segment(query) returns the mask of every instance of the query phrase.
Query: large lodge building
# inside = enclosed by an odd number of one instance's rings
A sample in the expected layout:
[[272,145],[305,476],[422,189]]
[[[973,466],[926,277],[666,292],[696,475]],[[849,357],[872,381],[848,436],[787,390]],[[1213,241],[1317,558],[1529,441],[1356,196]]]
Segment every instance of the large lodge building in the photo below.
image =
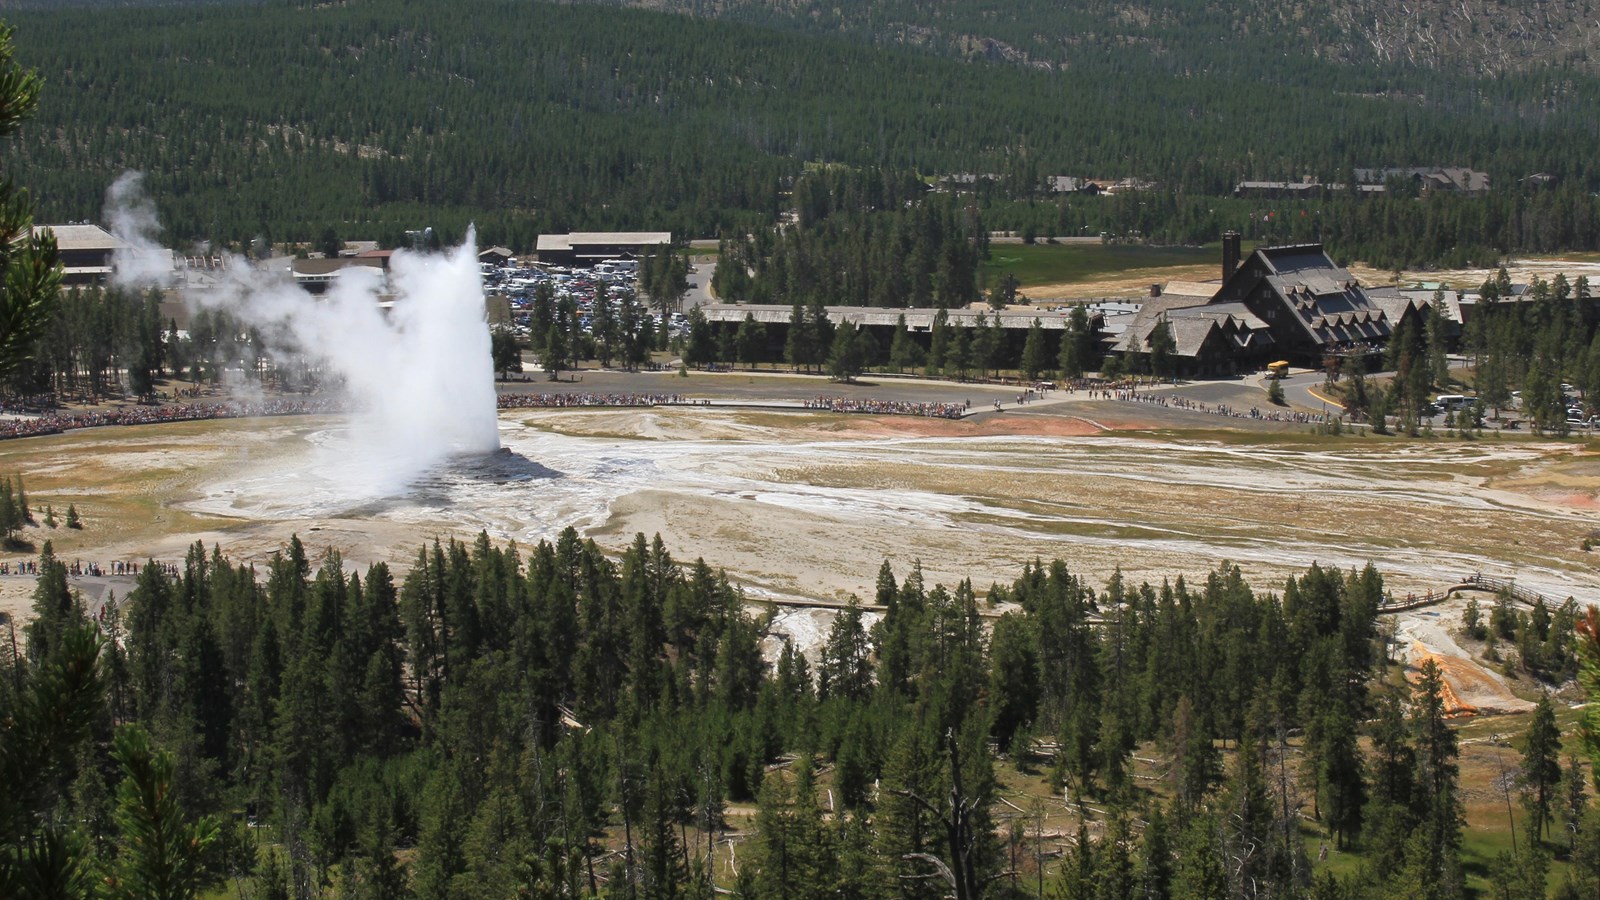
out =
[[1177,343],[1175,355],[1187,368],[1208,373],[1259,367],[1271,358],[1318,366],[1331,356],[1363,355],[1384,344],[1408,317],[1418,321],[1428,300],[1391,289],[1367,290],[1345,269],[1332,262],[1319,243],[1259,248],[1240,262],[1239,235],[1232,233],[1224,237],[1223,279],[1218,283],[1170,285],[1145,302],[1113,348],[1126,353],[1148,352],[1152,333],[1164,323]]
[[[1366,356],[1381,348],[1407,318],[1419,323],[1431,295],[1426,292],[1363,288],[1347,270],[1332,262],[1319,243],[1259,248],[1241,259],[1240,235],[1229,233],[1224,239],[1221,280],[1210,282],[1176,282],[1152,288],[1149,297],[1134,301],[1113,299],[1091,303],[1088,309],[1107,353],[1148,354],[1156,329],[1166,327],[1173,340],[1175,365],[1186,374],[1214,375],[1256,370],[1277,359],[1320,368],[1329,357]],[[881,347],[886,345],[902,314],[911,333],[930,331],[937,309],[826,308],[834,323],[848,321],[873,331]],[[779,345],[790,320],[790,307],[715,304],[700,307],[709,322],[739,323],[749,314],[768,326],[769,338]],[[982,314],[991,325],[996,316],[1011,340],[1020,342],[1035,320],[1049,332],[1067,328],[1067,310],[1010,309]],[[972,310],[949,310],[950,324],[973,325],[980,313]]]
[[[1238,233],[1224,235],[1219,279],[1205,282],[1172,282],[1152,287],[1148,298],[1106,298],[1085,303],[1105,353],[1147,355],[1160,328],[1169,333],[1175,367],[1186,375],[1221,375],[1258,370],[1277,359],[1317,368],[1336,358],[1375,355],[1408,319],[1416,328],[1435,293],[1435,285],[1425,289],[1365,288],[1317,244],[1261,247],[1244,257]],[[671,234],[663,232],[541,234],[538,245],[541,266],[587,266],[603,259],[640,256],[671,244]],[[67,286],[106,281],[120,241],[95,225],[54,226]],[[1060,304],[1052,308],[956,309],[944,312],[951,326],[998,325],[1019,349],[1035,320],[1049,333],[1068,328],[1070,305]],[[850,322],[873,333],[880,347],[887,347],[902,316],[909,331],[925,342],[940,310],[834,306],[825,310],[834,323]],[[387,269],[389,251],[370,250],[336,259],[279,259],[267,264],[286,265],[296,282],[312,293],[321,292],[351,265]],[[788,306],[711,304],[699,307],[708,321],[736,325],[749,316],[764,324],[774,351],[784,346],[792,310]],[[1446,317],[1459,327],[1476,309],[1474,294],[1444,290]],[[505,264],[509,250],[492,248],[483,254],[486,265]]]

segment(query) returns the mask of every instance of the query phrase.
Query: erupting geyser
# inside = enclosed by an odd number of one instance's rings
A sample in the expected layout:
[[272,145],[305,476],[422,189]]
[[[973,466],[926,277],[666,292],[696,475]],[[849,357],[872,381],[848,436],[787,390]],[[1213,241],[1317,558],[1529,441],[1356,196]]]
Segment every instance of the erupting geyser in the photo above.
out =
[[[490,454],[499,448],[495,390],[483,288],[473,229],[460,246],[437,253],[395,251],[386,286],[379,270],[362,266],[344,268],[322,296],[313,296],[295,284],[287,271],[266,271],[236,259],[223,282],[214,289],[185,295],[191,306],[224,310],[260,334],[267,350],[280,362],[300,359],[320,370],[322,383],[338,391],[349,414],[348,430],[318,445],[307,465],[284,472],[285,488],[307,491],[324,503],[356,502],[402,494],[423,474],[455,456]],[[108,220],[127,219],[123,209],[141,199],[121,181],[108,198]],[[127,229],[120,235],[138,259],[154,244],[152,230]],[[393,302],[386,312],[379,303],[385,291]]]
[[474,235],[470,230],[463,245],[438,254],[395,252],[391,262],[390,285],[395,300],[387,314],[378,306],[379,277],[375,270],[351,267],[322,298],[313,298],[296,288],[289,294],[256,294],[234,307],[235,314],[256,324],[282,323],[288,344],[321,364],[339,382],[352,411],[350,435],[336,453],[351,455],[342,478],[356,488],[356,495],[387,496],[402,491],[419,475],[453,456],[488,454],[499,447],[490,341]]

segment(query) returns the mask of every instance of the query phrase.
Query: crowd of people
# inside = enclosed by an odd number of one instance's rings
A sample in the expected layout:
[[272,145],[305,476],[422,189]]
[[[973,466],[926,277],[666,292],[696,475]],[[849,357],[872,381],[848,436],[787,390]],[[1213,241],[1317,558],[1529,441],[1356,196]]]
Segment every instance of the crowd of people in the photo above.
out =
[[[0,420],[0,439],[51,434],[81,428],[229,418],[336,413],[346,408],[338,399],[277,398],[251,402],[216,402],[129,406],[105,410],[75,412],[55,411],[52,397],[28,397],[0,403],[0,414],[13,414]],[[1225,404],[1209,404],[1173,395],[1150,393],[1151,387],[1171,383],[1164,380],[1133,378],[1111,381],[1095,378],[1079,378],[1060,383],[1038,382],[1016,397],[1019,407],[1059,390],[1069,395],[1087,391],[1088,399],[1146,403],[1228,417],[1292,423],[1325,423],[1335,420],[1331,415],[1283,410],[1242,409]],[[497,396],[498,409],[601,407],[649,407],[669,405],[712,405],[710,401],[672,393],[638,392],[574,392],[566,393],[508,393]],[[819,396],[801,403],[808,410],[959,419],[969,411],[971,404]],[[1004,405],[997,399],[993,405],[998,412]]]
[[[179,564],[172,562],[157,562],[142,564],[135,561],[115,560],[104,566],[98,563],[76,560],[66,566],[67,574],[72,577],[129,576],[136,576],[146,564],[154,564],[166,575],[175,577],[180,574]],[[23,576],[35,576],[39,574],[37,560],[24,559],[13,562],[0,560],[0,576],[14,575]]]
[[[702,399],[692,399],[679,394],[645,393],[607,393],[580,392],[576,393],[504,394],[498,397],[499,409],[597,407],[647,407],[673,405],[711,406],[713,402]],[[951,418],[961,418],[970,404],[920,402],[819,396],[801,402],[805,409],[840,412]]]
[[[278,398],[252,402],[220,402],[130,406],[78,412],[52,411],[29,415],[20,414],[24,408],[36,411],[49,405],[28,403],[29,398],[0,407],[0,413],[13,413],[11,418],[0,419],[0,439],[55,434],[74,429],[120,425],[140,425],[182,421],[333,413],[345,410],[344,404],[336,399]],[[497,408],[650,407],[668,405],[710,405],[708,401],[691,399],[680,394],[639,392],[617,393],[581,392],[571,393],[499,394]],[[961,418],[969,404],[821,397],[803,402],[807,409],[949,418]]]
[[804,401],[805,409],[841,412],[915,416],[960,419],[969,407],[967,403],[943,403],[864,399],[855,399],[839,397],[818,397]]
[[59,433],[67,430],[116,425],[140,425],[180,421],[330,413],[343,409],[342,403],[331,399],[280,398],[253,402],[236,402],[175,404],[152,406],[133,406],[82,412],[56,412],[33,416],[12,418],[0,422],[0,439]]
[[55,396],[50,394],[37,394],[12,397],[0,399],[0,414],[30,414],[44,412],[54,409],[59,405]]
[[1227,404],[1208,404],[1182,397],[1164,394],[1142,393],[1131,389],[1125,390],[1118,389],[1100,392],[1109,395],[1104,399],[1149,403],[1164,407],[1181,409],[1233,418],[1245,418],[1266,421],[1305,424],[1326,424],[1342,418],[1329,413],[1314,413],[1289,410],[1263,410],[1254,406],[1244,409]]
[[648,407],[662,405],[689,403],[688,399],[678,394],[646,393],[610,393],[580,392],[576,393],[503,394],[498,397],[498,408],[503,409],[589,407]]

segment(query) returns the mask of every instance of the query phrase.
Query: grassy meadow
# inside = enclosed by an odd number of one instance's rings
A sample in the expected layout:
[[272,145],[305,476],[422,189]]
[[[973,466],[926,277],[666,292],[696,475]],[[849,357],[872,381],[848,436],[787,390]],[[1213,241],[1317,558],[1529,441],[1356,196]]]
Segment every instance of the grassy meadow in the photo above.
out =
[[992,244],[990,250],[990,258],[982,264],[986,283],[992,285],[1008,272],[1016,276],[1022,288],[1090,281],[1131,271],[1207,264],[1220,258],[1220,251],[1216,246],[1176,247],[1071,243],[1056,244],[1038,243],[1034,244]]

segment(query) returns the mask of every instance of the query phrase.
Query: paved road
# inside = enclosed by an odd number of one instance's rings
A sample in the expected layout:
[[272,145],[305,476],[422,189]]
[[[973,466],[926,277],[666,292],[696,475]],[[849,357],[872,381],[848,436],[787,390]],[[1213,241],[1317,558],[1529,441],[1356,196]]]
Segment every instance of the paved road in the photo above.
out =
[[1210,405],[1225,404],[1242,409],[1266,406],[1266,397],[1264,391],[1257,383],[1255,376],[1243,376],[1238,378],[1210,380],[1183,384],[1169,390],[1174,394],[1192,400]]
[[694,307],[710,303],[716,302],[709,289],[716,267],[715,259],[703,259],[692,262],[688,274],[689,288],[683,297],[682,308],[685,312]]
[[[1334,401],[1333,396],[1322,389],[1326,377],[1320,372],[1309,372],[1291,376],[1283,381],[1285,397],[1292,405],[1310,410],[1337,412],[1341,409],[1340,404]],[[1369,373],[1367,379],[1391,380],[1395,373],[1391,371]],[[1436,428],[1443,428],[1445,424],[1445,415],[1442,411],[1428,421]],[[1502,417],[1512,419],[1521,418],[1516,412],[1508,408],[1501,411]],[[1486,417],[1494,414],[1491,410],[1486,412]]]
[[1323,372],[1308,372],[1301,374],[1295,374],[1283,380],[1282,384],[1285,398],[1292,406],[1311,411],[1341,413],[1343,408],[1321,389],[1326,379]]

